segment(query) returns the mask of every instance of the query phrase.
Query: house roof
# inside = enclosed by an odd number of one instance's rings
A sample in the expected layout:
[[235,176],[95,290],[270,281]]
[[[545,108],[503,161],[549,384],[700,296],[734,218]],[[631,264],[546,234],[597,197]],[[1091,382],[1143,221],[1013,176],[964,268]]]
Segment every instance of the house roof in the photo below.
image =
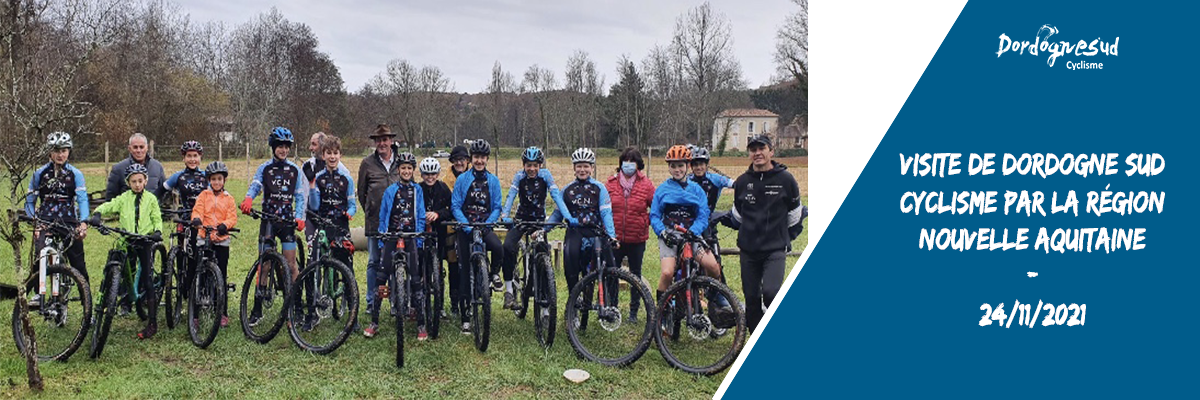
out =
[[767,110],[759,109],[726,109],[717,114],[716,118],[733,117],[758,117],[777,118],[780,117],[776,114]]

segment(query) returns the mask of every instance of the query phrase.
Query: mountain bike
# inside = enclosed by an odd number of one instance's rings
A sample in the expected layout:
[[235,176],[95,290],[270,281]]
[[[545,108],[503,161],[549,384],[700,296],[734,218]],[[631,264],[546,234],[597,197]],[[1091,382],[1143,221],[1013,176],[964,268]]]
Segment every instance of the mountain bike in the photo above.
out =
[[542,222],[515,221],[511,224],[512,228],[509,233],[523,232],[518,263],[521,267],[516,269],[513,282],[515,292],[519,294],[520,300],[514,311],[517,318],[524,319],[528,313],[531,297],[533,300],[533,315],[537,341],[545,348],[551,347],[555,336],[557,311],[557,291],[553,265],[550,256],[550,247],[547,237],[549,230],[564,225],[560,223],[551,224]]
[[[676,270],[674,282],[660,298],[657,313],[654,319],[660,324],[662,334],[655,336],[660,353],[669,364],[681,370],[695,374],[710,375],[718,373],[729,367],[742,349],[746,336],[745,312],[732,291],[716,279],[703,275],[699,260],[695,256],[698,251],[713,251],[705,239],[677,225],[674,229],[682,235],[683,241],[676,246]],[[716,307],[718,295],[731,303],[729,307]],[[716,329],[731,329],[733,334],[715,334]],[[686,329],[687,335],[681,334]]]
[[[161,271],[166,268],[165,258],[160,255],[165,252],[165,248],[161,243],[161,235],[141,235],[118,228],[87,222],[103,235],[117,234],[124,239],[124,243],[117,240],[109,251],[100,290],[100,309],[96,311],[96,319],[93,323],[94,332],[91,340],[90,357],[94,359],[101,355],[107,340],[113,318],[118,311],[119,293],[123,287],[137,305],[140,314],[148,302],[158,302],[163,284]],[[158,273],[152,273],[152,282],[148,284],[135,282],[134,275],[138,268],[154,268],[154,258],[163,261]],[[137,253],[133,251],[135,247],[154,246],[153,253],[156,257],[152,258],[151,266],[139,265]]]
[[[276,336],[283,325],[287,313],[285,307],[290,292],[292,279],[289,265],[285,257],[276,250],[274,230],[295,230],[296,224],[294,220],[282,218],[256,210],[252,210],[248,215],[266,225],[266,235],[261,235],[259,243],[261,250],[260,255],[248,272],[241,290],[240,307],[239,316],[245,336],[252,341],[262,344],[268,343]],[[296,258],[299,270],[304,268],[304,241],[297,240],[297,254]]]
[[[435,236],[432,232],[388,232],[367,234],[371,238],[375,238],[384,243],[396,241],[394,249],[383,249],[387,251],[393,251],[393,262],[391,266],[379,264],[376,276],[387,276],[387,285],[376,288],[376,302],[370,309],[372,320],[377,320],[383,299],[388,299],[395,317],[396,342],[397,350],[395,363],[398,368],[402,368],[404,364],[403,336],[404,322],[410,304],[416,308],[422,308],[427,311],[422,318],[429,319],[439,319],[439,315],[430,315],[424,296],[410,296],[413,292],[412,281],[408,275],[408,255],[406,249],[412,244],[406,243],[411,239],[424,238]],[[418,274],[429,268],[424,268],[424,263],[418,259]]]
[[[604,229],[594,224],[586,224],[572,228],[584,230],[584,247],[591,250],[591,260],[584,270],[587,274],[571,288],[566,304],[566,329],[571,345],[579,357],[602,364],[615,367],[626,366],[640,358],[649,349],[653,325],[650,317],[642,321],[643,325],[633,323],[623,318],[620,298],[622,281],[632,289],[634,300],[642,302],[641,308],[649,315],[654,315],[654,302],[650,290],[641,279],[613,264],[611,258],[605,259],[602,249],[603,243],[607,236]],[[601,330],[588,329],[590,312],[595,312]]]
[[[348,238],[350,234],[329,219],[310,211],[306,214],[308,221],[314,224],[315,232],[310,238],[311,258],[299,274],[287,298],[285,308],[287,315],[289,333],[294,343],[303,350],[318,354],[329,354],[343,344],[352,332],[358,317],[358,286],[351,269],[332,255],[335,248],[347,251],[353,256],[354,247]],[[301,307],[301,300],[306,302]],[[335,322],[323,323],[331,320]]]
[[469,296],[471,325],[475,346],[480,352],[486,352],[490,341],[491,305],[491,298],[492,292],[489,281],[490,265],[485,244],[483,238],[483,230],[493,228],[498,223],[471,223],[447,222],[446,226],[472,227],[472,240],[468,257],[468,267],[470,272],[464,275],[460,275],[460,280],[466,280],[469,293],[464,293]]
[[[203,231],[204,243],[197,246],[197,261],[194,269],[184,275],[190,278],[186,282],[186,290],[178,292],[181,299],[186,291],[188,301],[188,332],[194,345],[202,349],[206,348],[212,343],[220,328],[220,322],[227,308],[227,293],[229,289],[219,268],[212,238],[212,233],[218,230],[215,226],[198,226]],[[226,230],[231,233],[241,232],[234,227]]]
[[[76,222],[27,216],[21,214],[18,219],[35,226],[40,235],[35,235],[34,241],[45,241],[44,246],[33,261],[34,267],[25,283],[29,318],[32,329],[36,333],[37,355],[40,361],[67,361],[81,345],[91,324],[92,304],[90,287],[87,279],[77,270],[64,263],[63,255],[75,239]],[[15,344],[20,354],[24,354],[26,347],[25,328],[20,317],[20,303],[15,301],[12,318],[12,326]]]

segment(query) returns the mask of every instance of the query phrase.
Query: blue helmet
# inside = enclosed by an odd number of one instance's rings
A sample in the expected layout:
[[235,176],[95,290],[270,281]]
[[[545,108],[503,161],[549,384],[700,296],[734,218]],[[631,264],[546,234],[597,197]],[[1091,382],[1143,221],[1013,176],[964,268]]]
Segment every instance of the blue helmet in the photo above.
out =
[[287,128],[279,126],[272,129],[268,136],[270,147],[273,148],[283,144],[292,145],[294,142],[294,137],[291,131]]
[[545,163],[544,154],[542,150],[535,146],[532,146],[526,149],[525,149],[522,155],[522,162],[530,162]]

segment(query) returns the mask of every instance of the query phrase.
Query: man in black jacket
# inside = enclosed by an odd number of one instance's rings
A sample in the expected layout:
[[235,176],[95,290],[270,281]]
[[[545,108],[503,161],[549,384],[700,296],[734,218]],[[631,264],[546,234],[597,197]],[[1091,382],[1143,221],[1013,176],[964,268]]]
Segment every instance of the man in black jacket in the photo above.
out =
[[[399,180],[399,159],[396,155],[399,149],[393,142],[395,135],[386,124],[380,124],[370,137],[376,145],[376,152],[362,160],[358,174],[358,183],[356,195],[363,209],[365,221],[365,232],[374,232],[378,231],[380,208],[382,197],[387,187]],[[375,290],[377,286],[375,272],[382,257],[376,239],[368,238],[368,244],[369,254],[366,278],[367,282],[367,288],[365,296],[368,307],[373,304]]]
[[786,166],[772,160],[773,150],[769,136],[753,136],[746,147],[752,164],[734,183],[734,205],[730,214],[732,225],[739,229],[738,242],[743,290],[746,300],[746,322],[751,331],[755,329],[780,289],[784,278],[785,258],[791,242],[800,234],[803,228],[801,222],[807,214],[807,208],[801,203],[798,185]]

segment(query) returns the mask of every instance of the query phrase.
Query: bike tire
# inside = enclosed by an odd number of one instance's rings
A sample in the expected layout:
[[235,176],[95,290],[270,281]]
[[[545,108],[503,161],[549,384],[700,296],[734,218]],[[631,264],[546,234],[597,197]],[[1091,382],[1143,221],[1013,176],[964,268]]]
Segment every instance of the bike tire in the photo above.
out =
[[186,271],[186,265],[179,265],[181,259],[180,255],[181,253],[180,248],[176,247],[171,249],[168,253],[165,264],[164,279],[165,281],[163,298],[165,305],[165,311],[164,318],[168,329],[173,329],[180,322],[187,297],[182,294],[186,292],[180,289],[184,288],[187,283],[183,278],[183,272]]
[[491,290],[488,278],[489,274],[488,259],[482,254],[474,254],[470,260],[475,278],[472,296],[472,327],[475,346],[479,352],[486,352],[490,342],[491,302]]
[[[693,296],[699,296],[702,290],[706,293],[710,290],[715,292],[729,300],[736,315],[736,325],[732,329],[734,335],[730,349],[713,363],[708,365],[690,365],[684,362],[674,355],[662,335],[654,335],[660,352],[669,365],[686,372],[701,375],[713,375],[721,372],[728,368],[736,359],[745,343],[747,329],[745,323],[745,311],[736,300],[735,294],[725,285],[710,277],[704,276],[699,276],[673,283],[663,295],[658,306],[661,311],[656,319],[661,322],[661,318],[668,317],[667,313],[675,314],[676,312],[669,310],[669,301],[674,298],[684,298],[683,294],[689,289],[694,291]],[[676,326],[672,341],[677,341],[680,336],[680,318],[676,318]],[[680,301],[676,301],[676,307],[683,307]]]
[[262,254],[249,270],[242,287],[241,293],[239,318],[241,322],[244,335],[252,341],[262,344],[268,343],[276,336],[283,325],[286,313],[285,307],[273,321],[260,321],[259,326],[267,324],[265,330],[257,331],[250,324],[250,315],[253,301],[257,292],[258,285],[255,278],[260,270],[259,266],[264,262],[270,264],[265,272],[270,275],[269,280],[274,281],[273,287],[269,287],[264,296],[269,296],[271,301],[280,301],[286,308],[286,302],[290,289],[290,274],[285,271],[287,262],[281,254],[270,251]]
[[[405,360],[404,351],[404,322],[407,313],[406,300],[407,298],[405,276],[407,264],[404,260],[408,260],[406,256],[396,257],[395,269],[390,280],[391,289],[390,298],[390,306],[396,309],[394,320],[394,324],[396,339],[396,353],[395,364],[398,369],[403,368]],[[382,299],[377,298],[376,301],[381,303]]]
[[[194,345],[201,349],[206,349],[214,340],[219,331],[222,314],[221,305],[225,300],[225,283],[215,262],[209,261],[196,270],[191,280],[192,284],[189,293],[189,305],[197,310],[189,309],[188,318],[188,331]],[[207,318],[209,323],[202,327],[197,321]]]
[[89,353],[90,359],[97,359],[102,353],[110,331],[113,318],[117,311],[119,287],[121,283],[123,264],[119,262],[110,262],[106,265],[102,292],[101,309],[96,313],[97,319],[93,324],[93,333]]
[[[314,262],[301,273],[289,293],[285,308],[289,315],[288,331],[293,342],[301,349],[315,354],[326,355],[338,349],[349,337],[353,330],[353,324],[357,317],[358,306],[357,301],[358,294],[357,285],[349,268],[339,261],[327,258]],[[293,305],[304,300],[303,282],[307,279],[313,279],[326,273],[328,269],[333,269],[333,282],[345,282],[343,296],[333,296],[338,299],[331,305],[336,309],[339,301],[349,306],[346,320],[338,319],[342,321],[342,328],[328,343],[313,343],[306,339],[300,330],[303,316],[295,315]],[[324,291],[325,287],[319,284],[314,286],[320,291]]]
[[441,263],[435,251],[429,253],[431,261],[428,266],[428,270],[430,277],[426,281],[426,286],[428,293],[427,300],[429,306],[425,314],[428,333],[432,339],[437,339],[439,336],[441,321],[441,314],[444,309],[444,281],[441,271]]
[[[640,336],[629,353],[616,357],[603,357],[595,354],[584,346],[580,338],[580,328],[569,322],[579,317],[579,307],[575,305],[576,299],[580,299],[586,288],[589,296],[595,291],[589,289],[598,282],[599,271],[595,271],[586,275],[571,289],[567,304],[567,308],[565,317],[567,322],[566,327],[568,338],[577,356],[587,360],[611,367],[622,367],[627,366],[638,360],[649,348],[654,325],[652,320],[647,320]],[[621,281],[625,281],[631,288],[636,287],[642,298],[642,303],[646,306],[647,315],[654,315],[654,303],[648,287],[643,283],[641,279],[634,276],[629,272],[618,268],[608,268],[605,274]],[[617,310],[621,307],[619,300],[614,300]]]
[[552,347],[556,331],[557,305],[557,291],[554,272],[549,255],[543,252],[535,256],[535,270],[540,272],[540,278],[534,279],[537,285],[533,291],[538,298],[534,301],[534,317],[537,335],[540,344],[547,349]]
[[[91,325],[92,306],[90,285],[78,271],[63,264],[56,264],[48,267],[46,272],[48,278],[56,274],[65,276],[72,281],[79,293],[82,311],[81,326],[66,347],[59,350],[50,350],[44,341],[37,342],[38,358],[40,362],[58,361],[65,362],[76,352],[83,342]],[[15,345],[19,354],[25,354],[26,345],[23,326],[20,317],[20,302],[14,302],[12,325]],[[31,274],[26,283],[26,293],[37,293],[38,285],[38,274]],[[43,305],[46,300],[43,296]],[[31,311],[30,318],[34,317]]]
[[[516,296],[519,296],[517,306],[512,310],[518,319],[524,319],[528,313],[528,293],[531,279],[524,262],[518,262],[519,268],[514,268],[513,287],[513,291]],[[512,235],[520,232],[512,231]]]

